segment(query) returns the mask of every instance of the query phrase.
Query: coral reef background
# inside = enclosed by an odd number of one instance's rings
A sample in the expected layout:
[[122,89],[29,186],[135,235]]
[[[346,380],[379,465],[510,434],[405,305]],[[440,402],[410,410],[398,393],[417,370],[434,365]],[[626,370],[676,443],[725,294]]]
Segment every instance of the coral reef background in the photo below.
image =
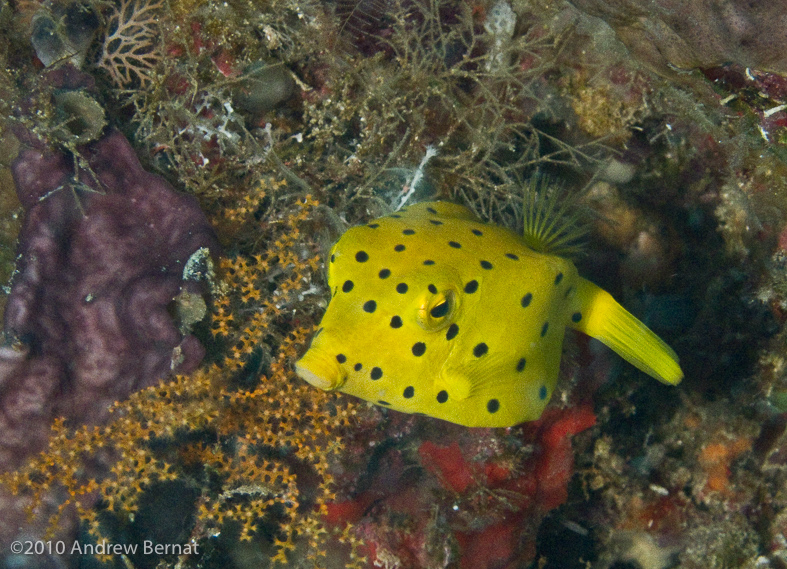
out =
[[[784,323],[787,318],[787,90],[783,2],[550,2],[515,0],[337,0],[330,2],[283,0],[22,0],[0,3],[0,272],[8,282],[1,299],[5,311],[0,363],[0,509],[0,563],[10,567],[160,567],[613,568],[783,568],[787,566],[787,376]],[[570,197],[588,229],[588,242],[577,262],[582,274],[608,290],[678,351],[687,378],[677,390],[655,384],[577,333],[568,339],[559,389],[540,421],[505,429],[466,429],[424,417],[402,415],[312,388],[293,375],[292,364],[303,352],[330,297],[323,274],[324,252],[347,227],[392,212],[403,200],[448,199],[465,204],[485,219],[519,231],[528,179],[545,176]],[[141,544],[146,540],[180,548],[151,553],[95,550],[100,543]],[[44,544],[40,554],[11,551],[12,541]]]

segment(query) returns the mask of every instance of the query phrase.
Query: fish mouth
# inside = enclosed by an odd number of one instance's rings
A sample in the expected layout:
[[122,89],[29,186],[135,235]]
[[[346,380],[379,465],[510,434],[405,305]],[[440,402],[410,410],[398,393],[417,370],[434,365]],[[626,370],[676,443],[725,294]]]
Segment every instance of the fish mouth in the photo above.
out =
[[315,387],[328,391],[337,389],[343,385],[347,376],[338,363],[335,358],[319,350],[311,349],[295,364],[295,372],[304,380]]

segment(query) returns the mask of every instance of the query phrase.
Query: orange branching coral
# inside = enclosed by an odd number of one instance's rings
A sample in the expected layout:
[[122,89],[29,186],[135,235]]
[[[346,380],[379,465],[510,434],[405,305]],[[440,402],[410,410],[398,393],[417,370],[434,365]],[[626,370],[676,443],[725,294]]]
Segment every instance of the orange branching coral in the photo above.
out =
[[[183,376],[137,393],[113,407],[114,420],[107,425],[70,428],[61,421],[55,424],[49,448],[19,471],[4,475],[3,480],[12,492],[31,496],[31,513],[52,490],[65,490],[65,499],[56,518],[74,506],[94,538],[121,541],[105,521],[112,515],[118,524],[129,523],[143,506],[145,494],[161,484],[180,483],[197,490],[190,538],[196,543],[224,532],[237,533],[239,540],[266,544],[272,560],[281,564],[291,563],[294,554],[316,567],[327,554],[328,539],[346,544],[347,566],[360,566],[365,560],[360,555],[358,541],[325,525],[326,504],[333,499],[331,466],[343,445],[341,434],[356,411],[351,403],[339,403],[335,397],[298,381],[291,368],[315,326],[308,303],[318,303],[319,295],[310,294],[320,262],[317,249],[301,226],[312,218],[316,202],[308,196],[300,199],[278,197],[265,219],[255,251],[222,260],[212,332],[221,353],[192,376]],[[248,204],[232,209],[231,215],[253,215],[260,193]],[[182,557],[178,566],[193,561]],[[257,382],[257,368],[263,371]]]

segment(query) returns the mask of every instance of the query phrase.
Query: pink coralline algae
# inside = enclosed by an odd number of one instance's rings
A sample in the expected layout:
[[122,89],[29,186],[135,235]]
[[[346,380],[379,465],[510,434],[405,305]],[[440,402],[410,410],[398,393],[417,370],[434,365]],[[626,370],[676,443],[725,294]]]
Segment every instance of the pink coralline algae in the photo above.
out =
[[35,141],[20,153],[12,166],[17,192],[26,214],[19,240],[17,267],[5,313],[5,344],[0,351],[0,469],[19,467],[26,456],[44,448],[53,419],[60,416],[73,423],[99,423],[106,420],[110,404],[173,373],[193,370],[204,357],[204,348],[195,337],[181,330],[168,311],[179,292],[203,293],[204,283],[184,278],[184,266],[196,251],[218,252],[218,241],[194,198],[179,194],[159,176],[145,172],[124,135],[114,132],[82,150],[80,159],[44,148]]

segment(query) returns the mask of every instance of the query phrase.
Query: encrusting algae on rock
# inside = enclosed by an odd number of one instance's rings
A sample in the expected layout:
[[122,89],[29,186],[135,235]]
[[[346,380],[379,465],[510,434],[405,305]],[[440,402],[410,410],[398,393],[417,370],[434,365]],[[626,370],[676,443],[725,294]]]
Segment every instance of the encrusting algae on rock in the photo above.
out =
[[550,246],[563,226],[551,222],[526,225],[526,240],[505,228],[481,222],[465,207],[447,202],[425,202],[403,209],[399,212],[347,231],[331,249],[328,278],[332,299],[310,349],[295,366],[299,375],[314,386],[327,390],[338,390],[398,411],[419,413],[471,427],[504,427],[539,418],[555,388],[559,371],[565,327],[570,327],[600,340],[637,368],[664,383],[676,385],[683,377],[675,352],[603,290],[579,276],[572,260],[548,252],[561,248]]

